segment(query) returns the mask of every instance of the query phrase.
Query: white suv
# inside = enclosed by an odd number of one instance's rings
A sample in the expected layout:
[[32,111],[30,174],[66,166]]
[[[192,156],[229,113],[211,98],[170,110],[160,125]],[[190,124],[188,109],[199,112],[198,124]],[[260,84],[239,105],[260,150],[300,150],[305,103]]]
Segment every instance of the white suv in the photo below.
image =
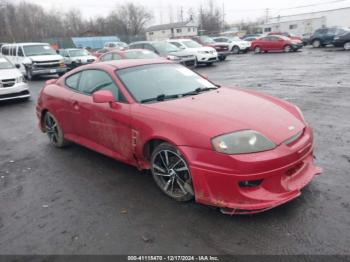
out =
[[220,37],[215,37],[213,38],[215,42],[225,43],[229,44],[231,52],[234,54],[238,54],[242,52],[244,53],[248,52],[251,46],[251,44],[249,41],[245,41],[241,39],[238,37],[228,37],[222,36]]
[[62,56],[57,54],[55,50],[47,43],[18,43],[14,44],[6,44],[1,47],[1,53],[9,60],[14,64],[20,64],[20,70],[30,81],[34,76],[41,75],[50,75],[54,74],[63,75],[67,70]]
[[203,46],[196,42],[190,39],[169,39],[168,42],[183,50],[185,50],[190,54],[195,56],[197,60],[197,64],[203,64],[210,65],[218,61],[218,55],[217,51],[213,48],[211,47],[207,47]]
[[0,101],[8,100],[13,99],[28,99],[30,96],[28,86],[23,80],[23,76],[17,67],[19,67],[19,65],[14,66],[8,59],[1,55],[0,56]]

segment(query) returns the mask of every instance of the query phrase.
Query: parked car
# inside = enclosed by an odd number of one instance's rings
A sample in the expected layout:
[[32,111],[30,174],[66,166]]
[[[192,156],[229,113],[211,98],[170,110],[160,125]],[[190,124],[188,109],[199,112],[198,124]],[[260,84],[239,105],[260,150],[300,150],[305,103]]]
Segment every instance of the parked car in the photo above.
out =
[[285,36],[293,40],[298,40],[302,41],[302,37],[297,35],[291,34],[287,32],[270,32],[266,35],[278,35]]
[[132,43],[129,45],[129,49],[146,49],[156,53],[156,54],[167,59],[187,66],[196,67],[197,65],[196,57],[189,52],[185,50],[182,50],[171,44],[166,41],[141,41],[139,42]]
[[15,99],[29,99],[30,95],[29,89],[27,83],[24,82],[24,78],[22,74],[18,68],[21,66],[17,64],[16,66],[12,63],[4,56],[0,55],[0,101]]
[[98,58],[99,57],[103,54],[104,54],[111,51],[111,50],[107,48],[102,48],[104,49],[100,49],[92,52],[92,55]]
[[128,44],[127,44],[123,42],[107,42],[106,44],[105,42],[104,48],[111,49],[115,49],[124,50],[128,48]]
[[153,52],[145,49],[130,49],[132,50],[127,50],[123,51],[119,50],[115,50],[104,54],[99,57],[96,62],[101,62],[117,60],[130,59],[158,59],[161,57],[160,56]]
[[251,46],[251,43],[248,41],[243,40],[238,37],[232,37],[218,36],[220,37],[215,37],[212,39],[216,42],[229,44],[229,48],[233,54],[245,53],[248,52]]
[[21,72],[26,76],[28,80],[31,80],[33,77],[41,75],[50,75],[54,74],[63,75],[67,70],[62,56],[57,54],[55,50],[47,43],[17,43],[15,44],[6,44],[1,47],[1,53],[5,56],[14,64],[19,64]]
[[332,27],[328,28],[321,28],[316,30],[310,38],[310,44],[315,48],[324,47],[324,46],[332,44],[335,36],[343,34],[348,30],[347,28],[337,27]]
[[197,61],[197,64],[201,64],[212,65],[213,63],[218,61],[218,54],[215,49],[211,47],[207,47],[203,46],[196,42],[190,39],[172,39],[167,41],[180,49],[185,50],[189,53],[195,56]]
[[79,66],[86,64],[93,63],[96,59],[96,57],[89,54],[89,52],[84,49],[81,49],[74,48],[70,49],[61,49],[60,48],[59,53],[64,59],[65,63],[69,70]]
[[301,41],[296,41],[284,36],[270,35],[272,36],[266,36],[253,41],[252,40],[252,45],[251,47],[254,52],[257,53],[273,51],[282,51],[286,52],[297,51],[303,47],[303,45]]
[[219,43],[214,41],[211,37],[207,36],[195,36],[191,38],[193,40],[204,46],[210,47],[214,48],[217,52],[218,54],[218,58],[220,61],[224,61],[228,55],[230,55],[231,52],[227,43]]
[[305,120],[299,108],[288,102],[248,89],[219,87],[202,76],[183,66],[170,61],[154,60],[120,60],[83,66],[73,70],[60,78],[47,81],[39,96],[36,110],[41,130],[47,134],[51,144],[56,147],[63,147],[71,141],[141,169],[150,169],[156,184],[164,194],[178,201],[188,201],[194,199],[199,203],[220,207],[225,214],[242,214],[262,212],[290,201],[300,196],[302,190],[322,170],[314,164],[312,128]]
[[335,36],[333,41],[332,44],[337,47],[342,47],[346,50],[350,50],[350,29],[346,30],[345,29],[345,33]]

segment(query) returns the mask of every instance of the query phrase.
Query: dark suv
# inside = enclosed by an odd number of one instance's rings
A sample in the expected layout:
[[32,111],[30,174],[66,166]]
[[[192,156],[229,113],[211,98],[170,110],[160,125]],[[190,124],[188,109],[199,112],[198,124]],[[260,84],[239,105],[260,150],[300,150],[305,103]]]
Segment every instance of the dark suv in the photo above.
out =
[[317,29],[314,33],[310,38],[310,44],[311,44],[316,48],[322,47],[333,43],[334,37],[338,35],[343,34],[347,31],[346,30],[345,28],[336,27],[332,27],[330,28],[323,28]]
[[350,50],[350,29],[347,29],[345,33],[335,36],[333,41],[333,45],[337,47],[342,47],[346,50]]

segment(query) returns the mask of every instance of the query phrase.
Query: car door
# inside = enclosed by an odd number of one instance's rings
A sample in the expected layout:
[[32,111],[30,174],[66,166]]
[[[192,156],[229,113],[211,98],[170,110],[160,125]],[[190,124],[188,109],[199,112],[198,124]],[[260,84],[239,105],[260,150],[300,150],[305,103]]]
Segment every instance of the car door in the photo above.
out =
[[[91,69],[83,71],[79,83],[79,93],[74,94],[72,98],[74,109],[76,113],[75,127],[81,143],[95,150],[124,161],[130,161],[133,157],[131,145],[130,110],[130,106],[126,101],[123,95],[112,77],[106,72],[102,70]],[[100,90],[110,90],[114,95],[116,102],[103,104],[93,102],[92,94]]]
[[282,38],[274,36],[270,36],[269,39],[270,50],[275,50],[273,51],[279,50],[283,50],[284,42],[284,40]]

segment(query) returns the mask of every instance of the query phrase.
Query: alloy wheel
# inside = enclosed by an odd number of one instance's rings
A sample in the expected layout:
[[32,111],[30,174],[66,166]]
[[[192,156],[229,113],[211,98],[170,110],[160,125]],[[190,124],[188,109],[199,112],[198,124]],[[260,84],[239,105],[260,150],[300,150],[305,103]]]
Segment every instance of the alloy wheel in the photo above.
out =
[[346,42],[344,45],[344,49],[346,50],[350,50],[350,42]]
[[287,45],[284,47],[284,52],[290,52],[291,50],[291,46]]
[[314,48],[319,48],[321,46],[321,42],[318,40],[314,40],[312,44]]
[[193,189],[191,183],[191,177],[189,168],[186,162],[182,156],[172,150],[163,149],[157,152],[152,158],[152,170],[153,176],[157,184],[165,194],[179,201],[186,201],[191,200],[194,194]]
[[46,114],[45,117],[45,129],[47,134],[49,138],[51,143],[53,144],[57,144],[59,140],[59,133],[57,124],[55,120],[50,114]]

